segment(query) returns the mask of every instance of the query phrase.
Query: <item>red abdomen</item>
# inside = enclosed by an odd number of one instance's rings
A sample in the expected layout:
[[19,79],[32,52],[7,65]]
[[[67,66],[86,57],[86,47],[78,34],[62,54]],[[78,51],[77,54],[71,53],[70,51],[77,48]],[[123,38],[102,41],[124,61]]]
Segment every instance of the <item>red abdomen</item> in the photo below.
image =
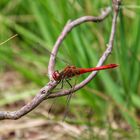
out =
[[79,68],[79,74],[81,74],[94,71],[102,70],[114,68],[118,66],[117,64],[108,64],[110,65],[105,65],[93,68]]

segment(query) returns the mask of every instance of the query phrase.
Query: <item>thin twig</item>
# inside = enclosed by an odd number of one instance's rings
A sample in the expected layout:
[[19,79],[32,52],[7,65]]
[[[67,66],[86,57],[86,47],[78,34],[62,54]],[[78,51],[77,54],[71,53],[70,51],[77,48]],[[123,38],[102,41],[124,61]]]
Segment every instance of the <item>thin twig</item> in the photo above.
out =
[[[108,57],[112,51],[113,47],[114,38],[116,30],[117,17],[118,15],[119,9],[118,5],[120,5],[119,1],[117,6],[116,2],[115,4],[114,13],[112,21],[112,25],[109,41],[107,47],[105,51],[101,57],[98,62],[97,67],[103,65],[103,64]],[[74,92],[85,86],[87,84],[95,77],[98,72],[99,71],[95,71],[93,72],[84,80],[79,84],[74,87],[73,92]],[[49,94],[51,95],[47,98],[52,98],[56,97],[63,96],[70,94],[70,90],[71,92],[70,88],[69,90],[63,90],[63,91],[52,94]]]
[[70,31],[75,27],[83,23],[88,22],[100,22],[104,20],[109,14],[111,12],[111,8],[109,7],[108,7],[103,11],[102,11],[101,15],[97,17],[91,16],[85,16],[72,21],[69,20],[66,24],[63,30],[57,40],[54,46],[51,54],[54,54],[50,56],[50,59],[48,67],[48,75],[51,81],[52,77],[52,74],[54,71],[56,56],[58,52],[58,50],[61,44]]
[[[24,106],[20,109],[16,111],[11,112],[3,111],[5,112],[0,112],[0,120],[9,119],[18,119],[25,115],[31,111],[35,108],[44,100],[50,98],[52,98],[66,95],[71,93],[71,89],[70,90],[66,90],[59,92],[54,93],[56,94],[51,94],[51,90],[55,88],[57,86],[58,82],[54,81],[51,76],[54,70],[55,62],[55,58],[58,51],[58,49],[60,45],[69,32],[75,27],[82,23],[91,21],[98,22],[103,20],[108,16],[111,11],[111,8],[107,8],[101,15],[102,16],[96,17],[88,16],[77,19],[73,21],[69,21],[64,28],[58,39],[55,44],[52,53],[55,55],[51,55],[49,64],[48,69],[50,79],[51,79],[49,83],[41,89],[33,99],[33,100]],[[121,0],[112,0],[114,5],[113,7],[114,11],[114,14],[112,22],[112,27],[109,41],[107,49],[105,51],[99,61],[97,65],[97,66],[101,66],[107,58],[111,52],[113,47],[114,37],[116,29],[116,22],[119,9],[120,1]],[[73,91],[72,92],[74,92],[78,90],[84,86],[94,78],[97,73],[98,72],[92,72],[86,79],[79,84],[75,86]]]

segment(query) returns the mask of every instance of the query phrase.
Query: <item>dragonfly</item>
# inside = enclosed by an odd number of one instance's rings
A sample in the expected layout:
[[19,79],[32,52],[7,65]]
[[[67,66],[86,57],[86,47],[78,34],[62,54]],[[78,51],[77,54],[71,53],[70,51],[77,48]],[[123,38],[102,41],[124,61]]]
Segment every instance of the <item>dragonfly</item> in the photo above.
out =
[[[80,68],[73,66],[66,66],[63,70],[59,72],[58,70],[54,71],[52,75],[53,79],[58,82],[58,83],[62,81],[61,90],[63,87],[63,82],[66,81],[70,86],[72,88],[70,89],[75,88],[70,84],[69,80],[75,76],[77,76],[90,72],[103,70],[110,69],[114,68],[118,66],[118,64],[107,64],[109,65],[98,66],[100,67],[85,68]],[[71,89],[71,92],[68,96],[67,100],[66,109],[64,114],[63,121],[65,120],[68,110],[69,106],[70,99],[71,99],[73,89],[72,91]]]
[[85,73],[96,71],[104,70],[106,69],[110,69],[114,68],[118,66],[118,64],[107,64],[109,65],[98,66],[100,67],[85,68],[78,68],[74,66],[68,66],[66,67],[60,72],[57,70],[53,72],[52,76],[54,80],[60,82],[64,80],[66,80],[67,83],[68,81],[68,84],[72,87],[70,83],[69,83],[69,79],[73,78],[72,77],[81,75]]

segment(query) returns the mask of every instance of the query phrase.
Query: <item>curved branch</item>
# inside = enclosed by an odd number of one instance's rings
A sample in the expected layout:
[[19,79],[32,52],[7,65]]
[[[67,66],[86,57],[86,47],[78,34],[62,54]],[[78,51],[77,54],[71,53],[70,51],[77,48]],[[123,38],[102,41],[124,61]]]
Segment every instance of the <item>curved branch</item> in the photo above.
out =
[[111,11],[111,7],[106,8],[104,11],[102,11],[101,15],[97,17],[91,16],[85,16],[72,21],[69,20],[66,24],[63,30],[59,36],[54,46],[51,54],[50,59],[48,66],[48,75],[51,81],[52,79],[52,74],[54,71],[56,56],[59,48],[61,44],[70,31],[75,27],[83,23],[88,22],[100,22],[104,20],[109,14]]
[[[112,51],[114,39],[116,28],[117,14],[119,13],[115,13],[112,21],[112,27],[111,31],[110,38],[109,42],[107,46],[108,46],[107,48],[101,57],[98,62],[97,67],[103,65],[103,64],[108,57],[109,55]],[[93,72],[84,80],[79,84],[75,86],[72,90],[71,92],[71,89],[67,90],[64,90],[60,92],[58,92],[51,94],[50,95],[48,98],[52,98],[56,97],[63,96],[70,94],[72,92],[74,92],[85,86],[87,84],[95,77],[98,72],[99,71],[95,71]]]
[[[120,1],[114,0],[118,2],[113,5],[115,5],[113,18],[112,20],[112,24],[110,36],[109,41],[107,47],[107,48],[101,57],[98,62],[97,67],[102,65],[108,57],[112,51],[113,47],[114,40],[116,29],[117,18],[119,10]],[[64,96],[76,91],[83,87],[87,84],[95,77],[98,72],[99,71],[95,71],[93,72],[84,80],[79,84],[75,86],[71,91],[71,89],[67,90],[64,90],[60,92],[58,92],[51,94],[50,95],[48,98],[53,98],[61,96]]]
[[18,119],[30,112],[35,108],[44,100],[49,96],[51,90],[56,87],[57,83],[58,82],[52,81],[50,81],[47,85],[42,88],[39,92],[33,99],[32,101],[27,104],[17,111],[9,112],[8,111],[0,112],[0,120],[7,119]]

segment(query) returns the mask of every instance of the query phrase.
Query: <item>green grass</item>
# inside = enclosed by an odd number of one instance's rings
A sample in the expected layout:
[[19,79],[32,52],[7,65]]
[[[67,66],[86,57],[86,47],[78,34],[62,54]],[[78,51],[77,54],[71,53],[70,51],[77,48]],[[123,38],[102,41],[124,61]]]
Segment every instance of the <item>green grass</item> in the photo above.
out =
[[[47,67],[49,59],[49,52],[45,49],[51,50],[58,36],[61,32],[64,26],[69,19],[74,19],[86,15],[99,15],[100,8],[104,7],[111,4],[109,1],[94,1],[91,0],[87,1],[70,1],[63,0],[59,1],[39,0],[34,1],[28,0],[21,1],[17,0],[9,1],[1,0],[0,5],[0,43],[16,33],[19,36],[0,46],[0,72],[2,73],[8,70],[14,70],[21,74],[28,83],[34,83],[39,88],[46,84],[48,80],[47,75],[43,74],[47,72]],[[136,128],[139,123],[137,114],[136,113],[140,107],[140,56],[140,30],[139,26],[140,20],[140,9],[129,9],[124,6],[128,4],[140,5],[139,0],[132,2],[129,0],[123,3],[124,7],[121,8],[118,19],[117,29],[114,48],[112,53],[106,63],[118,63],[119,67],[116,69],[100,72],[92,82],[90,82],[87,86],[90,91],[85,89],[78,91],[76,97],[73,98],[71,102],[71,111],[76,115],[78,120],[86,121],[86,115],[82,115],[82,109],[78,113],[75,106],[79,106],[83,109],[86,106],[91,107],[94,111],[94,119],[105,123],[110,113],[114,116],[113,112],[117,112],[121,117],[123,122],[125,119],[125,121],[133,127]],[[72,64],[81,67],[91,67],[96,65],[105,48],[109,38],[112,16],[109,16],[106,20],[100,23],[86,23],[79,26],[72,30],[63,43],[62,44],[58,56],[66,60]],[[62,69],[67,65],[58,58],[56,69]],[[96,94],[93,93],[100,92],[111,100],[107,101]],[[13,102],[18,99],[17,95],[15,93],[15,98],[11,99]],[[86,76],[81,76],[78,81],[82,80]],[[22,97],[25,99],[26,95]],[[5,104],[8,103],[6,99]]]

